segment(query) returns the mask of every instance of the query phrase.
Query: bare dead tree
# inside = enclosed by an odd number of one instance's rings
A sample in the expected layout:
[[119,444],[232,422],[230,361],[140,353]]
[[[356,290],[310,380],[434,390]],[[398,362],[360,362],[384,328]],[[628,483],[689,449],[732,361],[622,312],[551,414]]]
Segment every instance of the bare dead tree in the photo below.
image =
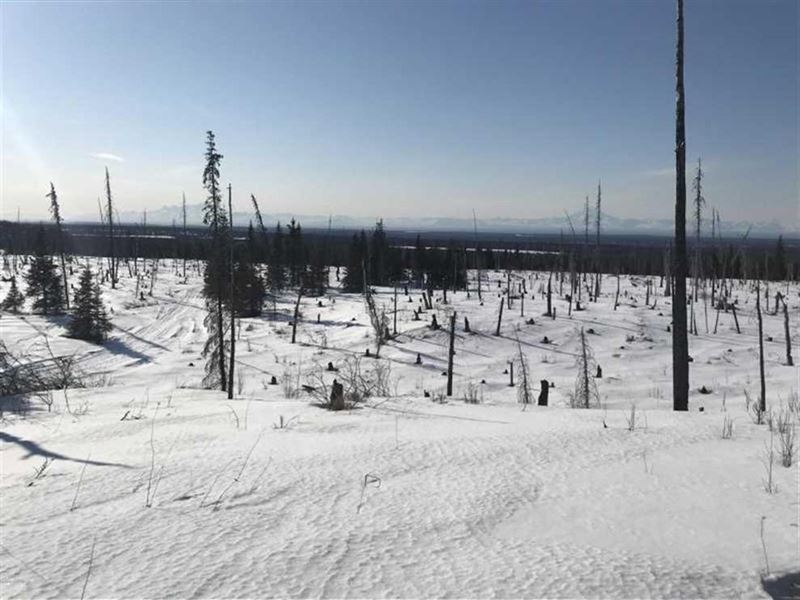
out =
[[376,352],[374,357],[378,358],[382,347],[389,338],[388,325],[388,320],[384,311],[378,309],[371,290],[368,284],[366,272],[366,263],[362,260],[363,293],[367,311],[375,336]]
[[571,403],[572,407],[583,408],[588,408],[599,405],[599,395],[594,377],[591,373],[596,370],[596,365],[591,348],[589,347],[584,329],[580,329],[580,348],[578,356],[578,374],[574,391]]
[[294,310],[294,314],[292,324],[292,335],[291,342],[293,345],[296,341],[296,331],[298,320],[300,315],[299,310],[300,302],[302,297],[303,291],[303,287],[301,284],[298,288],[298,292],[295,304]]
[[687,326],[686,301],[687,258],[686,247],[686,163],[684,65],[684,31],[683,0],[677,0],[677,9],[676,26],[677,30],[676,49],[676,142],[675,146],[676,168],[675,239],[675,291],[672,304],[673,378],[673,411],[688,411],[689,379],[689,364]]
[[598,181],[597,193],[595,222],[596,230],[596,238],[595,245],[599,247],[600,243],[601,227],[601,183],[602,182]]
[[187,241],[187,222],[186,201],[186,197],[184,192],[182,195],[182,206],[183,246],[184,244],[183,253],[183,276],[184,282],[186,279],[186,273],[187,251],[186,245]]
[[784,296],[779,293],[779,300],[783,307],[785,340],[786,346],[786,362],[787,366],[794,366],[792,354],[791,339],[789,321],[788,305]]
[[482,299],[481,266],[480,253],[478,239],[477,221],[476,216],[474,209],[473,210],[474,240],[475,240],[475,254],[476,258],[475,260],[478,283],[478,289],[477,287],[479,301],[482,301]]
[[233,224],[232,197],[232,186],[229,182],[228,189],[228,210],[230,233],[229,258],[229,285],[230,321],[230,334],[231,338],[230,347],[230,357],[229,361],[227,395],[228,399],[233,399],[234,383],[235,351],[236,332],[235,321],[236,314],[235,305],[234,249]]
[[533,392],[531,387],[528,361],[523,352],[521,343],[517,331],[518,359],[520,366],[521,379],[520,384],[517,390],[518,400],[523,405],[523,409],[528,405],[533,403]]
[[588,247],[589,243],[589,230],[590,218],[589,199],[588,194],[585,199],[584,222],[584,245]]
[[601,277],[599,261],[601,226],[601,184],[598,180],[595,223],[596,229],[595,252],[595,272],[594,301],[596,302],[600,294],[601,282]]
[[109,172],[108,167],[105,167],[105,180],[106,202],[106,207],[109,236],[109,260],[111,281],[112,289],[115,289],[117,280],[117,266],[115,254],[113,215],[113,207]]
[[495,334],[495,336],[500,336],[500,332],[503,312],[505,298],[504,296],[501,300],[496,329]]
[[760,391],[759,406],[762,413],[766,413],[766,397],[765,376],[764,359],[763,330],[762,315],[760,299],[761,293],[759,280],[756,286],[756,307],[758,327],[759,347],[759,364],[760,386]]
[[455,339],[455,332],[456,312],[453,310],[450,320],[449,345],[447,375],[447,389],[446,393],[448,397],[451,397],[453,392],[453,366],[455,351],[454,347]]

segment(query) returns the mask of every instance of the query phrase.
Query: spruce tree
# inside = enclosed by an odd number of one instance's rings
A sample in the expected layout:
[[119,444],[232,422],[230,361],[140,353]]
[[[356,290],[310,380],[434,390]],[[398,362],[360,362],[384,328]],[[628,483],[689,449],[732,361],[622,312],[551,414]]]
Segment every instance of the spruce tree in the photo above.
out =
[[266,292],[264,282],[257,270],[252,260],[252,253],[255,248],[253,244],[249,243],[243,248],[239,250],[234,270],[235,294],[235,314],[240,317],[253,317],[258,316],[262,313],[263,303]]
[[8,293],[3,301],[0,305],[0,310],[1,310],[13,313],[18,313],[24,304],[24,295],[19,290],[16,281],[16,277],[12,277],[11,282],[11,286]]
[[100,288],[93,276],[91,269],[86,266],[80,276],[78,289],[73,298],[73,304],[72,317],[68,325],[68,336],[96,343],[104,341],[112,327],[102,302]]
[[224,302],[226,298],[224,291],[224,282],[229,270],[228,265],[228,243],[230,243],[227,218],[225,210],[221,203],[221,195],[219,166],[223,156],[217,152],[214,133],[208,130],[206,145],[206,163],[203,175],[203,184],[208,193],[203,212],[203,222],[209,227],[211,234],[211,244],[204,274],[204,294],[206,298],[207,314],[204,323],[209,334],[202,353],[206,360],[206,375],[203,381],[204,385],[209,388],[220,387],[223,392],[227,389],[225,354],[225,335]]
[[368,245],[365,232],[363,230],[358,234],[354,234],[350,245],[346,267],[346,273],[343,284],[344,290],[348,292],[355,292],[362,293],[364,290],[364,270],[366,262]]
[[51,181],[49,193],[45,196],[51,201],[50,207],[50,211],[57,230],[58,242],[58,248],[60,259],[63,281],[63,291],[66,307],[68,310],[70,306],[65,257],[65,244],[63,228],[62,224],[63,222],[60,212],[60,205],[59,205],[56,191]]
[[303,282],[302,280],[306,270],[307,261],[306,256],[306,250],[302,236],[302,230],[300,225],[293,217],[287,227],[288,237],[288,257],[290,280],[291,287],[299,287]]
[[305,279],[304,288],[306,295],[311,296],[323,296],[326,292],[328,285],[328,270],[325,264],[325,254],[318,248],[312,255]]
[[389,247],[382,219],[380,219],[376,222],[376,226],[372,233],[370,244],[368,271],[368,283],[371,285],[379,285],[383,286],[389,284],[388,261]]
[[26,295],[33,299],[32,310],[37,313],[48,315],[61,314],[64,310],[64,297],[61,280],[54,262],[51,256],[47,254],[47,247],[45,241],[44,229],[40,226],[37,232],[34,249],[34,255],[25,278],[27,285]]
[[771,278],[777,281],[782,281],[787,279],[788,272],[786,254],[782,234],[777,241],[775,251],[772,259]]
[[270,291],[274,294],[283,290],[286,285],[286,276],[284,254],[284,236],[280,222],[276,226],[275,233],[272,238],[272,250],[269,255],[268,284]]

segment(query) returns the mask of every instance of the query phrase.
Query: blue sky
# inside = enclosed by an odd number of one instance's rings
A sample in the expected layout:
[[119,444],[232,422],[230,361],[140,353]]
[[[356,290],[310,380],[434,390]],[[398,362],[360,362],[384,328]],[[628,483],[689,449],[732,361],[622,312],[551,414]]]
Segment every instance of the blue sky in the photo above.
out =
[[[233,183],[236,206],[246,211],[250,192],[257,195],[265,212],[367,216],[469,216],[473,208],[482,216],[552,217],[580,207],[602,178],[606,211],[619,216],[669,218],[674,197],[674,3],[668,0],[625,0],[330,2],[166,2],[2,3],[2,216],[45,217],[47,183],[52,180],[61,194],[64,216],[95,215],[107,164],[120,210],[140,210],[178,203],[184,191],[190,203],[203,201],[201,182],[205,130],[214,129],[223,155],[222,180]],[[727,220],[798,219],[798,3],[794,0],[686,0],[687,147],[690,164],[702,155],[707,174],[705,196]]]

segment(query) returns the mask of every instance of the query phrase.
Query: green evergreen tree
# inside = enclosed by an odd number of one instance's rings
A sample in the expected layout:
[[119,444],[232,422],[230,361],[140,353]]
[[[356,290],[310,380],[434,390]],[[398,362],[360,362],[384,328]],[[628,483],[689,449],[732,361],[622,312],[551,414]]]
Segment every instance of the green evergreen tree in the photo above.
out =
[[252,256],[255,246],[248,236],[248,243],[238,251],[234,272],[235,294],[235,307],[236,315],[240,317],[253,317],[258,316],[262,313],[263,303],[266,293],[264,282],[257,270],[252,260]]
[[358,234],[354,234],[351,243],[348,254],[348,259],[346,265],[346,272],[343,283],[343,287],[345,291],[362,293],[364,290],[364,269],[366,265],[368,244],[365,232],[363,230]]
[[56,226],[58,245],[63,282],[64,301],[67,309],[70,309],[69,291],[68,286],[65,256],[65,237],[63,229],[63,220],[60,213],[60,208],[56,191],[51,181],[49,193],[45,196],[51,201],[50,210],[53,220]]
[[67,327],[69,337],[80,339],[96,343],[104,341],[112,327],[102,302],[100,288],[93,276],[91,269],[85,267],[80,276],[78,289],[74,296],[73,301],[72,317]]
[[306,249],[302,237],[302,230],[300,225],[293,217],[287,227],[288,239],[288,248],[287,248],[290,284],[293,288],[299,286],[303,281],[303,277],[305,273],[307,265]]
[[326,292],[328,285],[328,269],[325,263],[325,253],[318,248],[312,256],[305,279],[304,288],[306,295],[311,296],[323,296]]
[[13,313],[18,313],[24,304],[24,295],[19,290],[16,282],[16,278],[12,277],[11,282],[11,286],[8,293],[0,306],[0,310],[1,310]]
[[47,247],[45,241],[44,229],[40,226],[37,232],[34,248],[34,255],[25,278],[27,285],[26,295],[33,299],[32,308],[33,312],[49,315],[60,314],[64,312],[64,297],[61,280],[54,262],[51,256],[47,254]]
[[787,279],[787,259],[782,234],[778,239],[773,257],[771,263],[771,279],[777,281],[782,281]]
[[369,252],[369,263],[367,266],[368,273],[367,273],[369,285],[379,285],[384,286],[389,284],[389,274],[387,266],[388,262],[389,247],[382,219],[379,219],[376,224],[371,236]]
[[206,145],[206,163],[203,174],[203,184],[208,193],[203,212],[203,222],[210,228],[212,239],[204,274],[204,295],[206,299],[207,313],[204,323],[209,335],[203,349],[203,355],[206,359],[204,385],[209,389],[218,387],[224,392],[227,388],[225,349],[225,313],[224,302],[229,298],[225,291],[225,282],[229,273],[229,247],[230,239],[227,216],[221,201],[221,195],[219,166],[223,156],[217,152],[214,133],[208,130]]
[[286,285],[286,274],[284,256],[284,236],[281,224],[279,222],[276,227],[275,233],[272,237],[272,250],[269,256],[268,278],[267,279],[268,287],[273,294],[282,291]]

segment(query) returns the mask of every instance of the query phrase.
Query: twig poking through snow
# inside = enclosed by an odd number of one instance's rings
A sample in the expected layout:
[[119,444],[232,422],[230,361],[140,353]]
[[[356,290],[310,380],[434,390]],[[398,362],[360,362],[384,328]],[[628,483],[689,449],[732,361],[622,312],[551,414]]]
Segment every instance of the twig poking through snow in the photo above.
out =
[[221,502],[228,491],[237,483],[238,483],[255,448],[259,442],[263,434],[264,430],[262,429],[253,445],[251,447],[247,454],[237,475],[221,493],[213,506],[214,511],[218,510]]
[[372,485],[376,485],[377,488],[380,488],[381,484],[381,478],[375,475],[367,473],[364,477],[362,483],[361,490],[361,494],[359,502],[357,509],[357,514],[359,514],[364,502],[364,497],[367,486]]
[[770,569],[768,559],[767,551],[764,536],[764,523],[767,516],[761,516],[760,525],[760,537],[763,551],[765,560],[766,571],[765,575],[768,576],[770,573]]
[[71,512],[76,508],[78,496],[82,483],[85,471],[91,456],[91,451],[87,456],[87,458],[82,467],[75,493],[70,509]]
[[92,569],[94,552],[95,550],[96,538],[93,538],[93,542],[92,544],[86,576],[82,590],[81,596],[81,600],[84,600],[88,584]]
[[155,458],[154,431],[157,414],[160,402],[156,407],[151,425],[150,447],[151,449],[151,464],[148,479],[148,484],[146,498],[146,507],[151,507],[153,498],[152,499],[151,493],[153,478]]

